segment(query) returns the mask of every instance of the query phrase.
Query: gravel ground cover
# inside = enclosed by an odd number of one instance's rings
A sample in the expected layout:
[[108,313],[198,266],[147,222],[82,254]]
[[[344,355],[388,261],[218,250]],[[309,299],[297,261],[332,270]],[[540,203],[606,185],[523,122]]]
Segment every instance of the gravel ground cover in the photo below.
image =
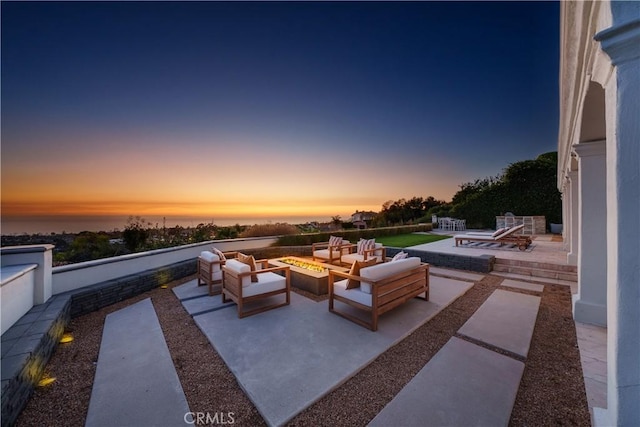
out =
[[[228,416],[231,412],[235,426],[265,426],[264,421],[224,363],[170,289],[194,278],[190,277],[172,283],[165,289],[159,288],[87,315],[72,320],[69,329],[76,337],[73,342],[59,346],[47,367],[46,374],[57,379],[53,384],[37,389],[17,421],[16,426],[84,426],[89,404],[104,322],[106,315],[145,298],[151,297],[191,411]],[[296,416],[289,424],[296,426],[364,426],[392,399],[456,332],[495,289],[499,288],[503,278],[488,274],[464,295],[404,340],[384,353],[344,384]],[[571,312],[571,295],[568,286],[545,285],[537,320],[525,369],[510,420],[511,426],[540,425],[568,425],[589,426],[590,422],[575,330]],[[327,299],[300,291],[305,296],[318,300]]]

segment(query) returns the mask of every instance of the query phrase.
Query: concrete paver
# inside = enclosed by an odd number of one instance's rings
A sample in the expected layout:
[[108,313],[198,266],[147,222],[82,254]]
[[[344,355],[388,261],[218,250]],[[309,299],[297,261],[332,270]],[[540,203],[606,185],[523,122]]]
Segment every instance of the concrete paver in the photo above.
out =
[[494,291],[473,315],[469,319],[458,332],[466,336],[517,354],[526,357],[528,352],[541,298],[536,296],[527,295],[498,289]]
[[404,426],[507,426],[525,365],[521,362],[458,338],[453,337],[445,345],[400,392],[371,422],[368,426]]
[[608,404],[607,399],[607,328],[575,322],[575,325],[577,338],[580,351],[580,356],[583,372],[587,397],[588,405],[591,410],[594,408],[607,408]]
[[441,278],[431,278],[431,301],[414,299],[381,316],[378,332],[373,332],[328,311],[327,301],[316,303],[295,293],[291,293],[291,305],[283,307],[243,319],[238,319],[235,310],[219,310],[195,316],[194,320],[216,349],[265,420],[270,425],[281,425],[352,376],[383,352],[441,311],[444,307],[472,287],[473,283]]
[[95,377],[86,422],[86,427],[186,425],[185,415],[189,410],[188,404],[178,377],[161,328],[150,299],[146,299],[135,304],[110,314],[106,317]]
[[195,316],[201,314],[234,305],[231,301],[224,303],[222,301],[222,295],[217,295],[209,296],[207,286],[197,286],[197,279],[176,287],[173,290],[185,309],[191,316]]
[[431,275],[432,274],[447,276],[453,277],[465,280],[475,281],[479,281],[483,279],[485,275],[481,274],[468,272],[466,271],[430,266],[429,270]]
[[504,279],[501,285],[504,286],[537,292],[544,292],[544,285],[530,283],[517,280],[509,279]]
[[182,301],[183,300],[192,298],[208,296],[208,286],[204,285],[200,286],[197,285],[197,279],[195,279],[175,287],[172,290],[178,299]]

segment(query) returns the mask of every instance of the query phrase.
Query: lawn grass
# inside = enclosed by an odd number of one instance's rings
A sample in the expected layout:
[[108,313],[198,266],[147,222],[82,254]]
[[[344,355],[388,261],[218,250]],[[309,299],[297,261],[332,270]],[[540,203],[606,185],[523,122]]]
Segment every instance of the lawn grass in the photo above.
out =
[[433,242],[449,238],[452,236],[421,234],[402,234],[400,235],[392,236],[376,237],[376,243],[381,243],[385,246],[404,248],[410,246]]

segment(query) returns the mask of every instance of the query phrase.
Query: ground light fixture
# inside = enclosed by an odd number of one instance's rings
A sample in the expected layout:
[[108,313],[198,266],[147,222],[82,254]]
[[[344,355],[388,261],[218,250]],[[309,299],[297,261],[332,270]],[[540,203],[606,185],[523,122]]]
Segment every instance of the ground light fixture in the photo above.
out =
[[73,341],[74,339],[73,335],[70,333],[64,333],[59,341],[61,343],[68,343]]
[[37,384],[38,387],[44,387],[48,386],[52,384],[56,381],[56,378],[54,377],[47,376],[43,376],[39,381]]

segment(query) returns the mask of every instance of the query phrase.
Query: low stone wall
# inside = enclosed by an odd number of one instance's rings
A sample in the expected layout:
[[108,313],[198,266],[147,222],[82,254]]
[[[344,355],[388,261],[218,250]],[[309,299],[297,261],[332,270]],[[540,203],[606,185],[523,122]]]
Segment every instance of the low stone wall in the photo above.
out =
[[402,248],[386,247],[386,253],[387,257],[392,257],[398,252],[403,251],[407,253],[412,257],[420,257],[422,261],[430,264],[434,266],[485,273],[489,273],[493,270],[493,266],[495,262],[495,256],[489,255],[480,255],[476,256],[433,252]]
[[74,318],[100,309],[107,306],[132,297],[179,279],[195,274],[197,267],[196,258],[166,266],[149,270],[96,284],[63,294],[71,296],[71,317]]
[[2,426],[13,426],[20,413],[27,403],[43,373],[50,358],[59,342],[70,319],[71,297],[51,297],[46,303],[35,306],[24,316],[2,335],[2,363],[1,422]]

